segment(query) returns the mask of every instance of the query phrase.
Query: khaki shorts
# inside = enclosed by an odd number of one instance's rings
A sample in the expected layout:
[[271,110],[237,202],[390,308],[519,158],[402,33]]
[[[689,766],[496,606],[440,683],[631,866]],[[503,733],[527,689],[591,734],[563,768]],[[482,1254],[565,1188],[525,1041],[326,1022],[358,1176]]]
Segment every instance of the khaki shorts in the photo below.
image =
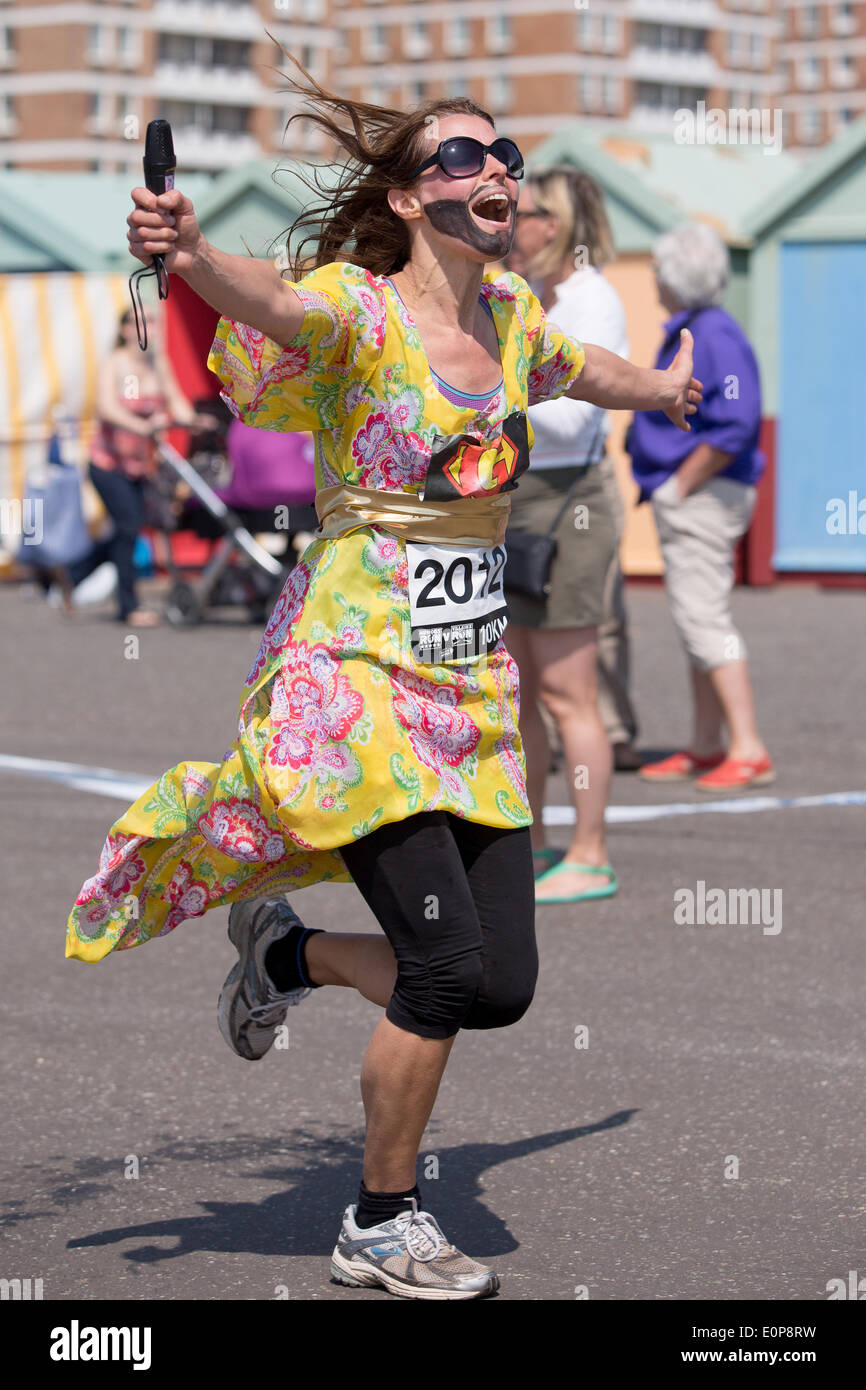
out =
[[650,496],[665,567],[665,580],[674,624],[690,663],[705,671],[747,656],[745,644],[733,622],[730,603],[734,580],[735,547],[748,528],[755,504],[758,489],[731,479],[714,478],[682,500],[677,496],[675,474]]
[[616,518],[598,464],[554,469],[530,469],[520,477],[517,490],[513,493],[508,529],[546,535],[571,486],[577,478],[576,489],[555,533],[557,548],[551,571],[551,590],[543,601],[509,589],[506,563],[505,590],[511,624],[532,628],[580,628],[599,625],[603,620],[606,577],[618,545]]

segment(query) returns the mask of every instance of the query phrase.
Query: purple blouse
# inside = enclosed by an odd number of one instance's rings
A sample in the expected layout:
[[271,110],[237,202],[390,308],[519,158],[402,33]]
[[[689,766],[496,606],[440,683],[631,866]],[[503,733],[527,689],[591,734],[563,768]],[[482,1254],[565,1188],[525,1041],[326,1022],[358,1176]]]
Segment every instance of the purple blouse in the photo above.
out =
[[661,411],[635,412],[628,444],[634,476],[641,490],[640,501],[646,500],[701,443],[734,455],[731,463],[716,476],[756,485],[764,471],[765,459],[758,447],[761,412],[760,378],[756,359],[746,335],[731,315],[717,306],[708,306],[692,317],[693,310],[681,310],[664,324],[665,340],[654,365],[661,370],[669,366],[678,350],[680,329],[687,324],[694,338],[694,376],[703,383],[703,400],[696,414],[688,418],[692,429],[688,434],[678,429]]

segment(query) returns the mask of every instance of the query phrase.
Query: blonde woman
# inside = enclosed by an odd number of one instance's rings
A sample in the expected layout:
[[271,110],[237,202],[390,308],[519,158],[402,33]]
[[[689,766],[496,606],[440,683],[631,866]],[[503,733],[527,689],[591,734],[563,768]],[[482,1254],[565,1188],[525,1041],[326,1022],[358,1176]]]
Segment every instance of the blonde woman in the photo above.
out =
[[[528,793],[533,813],[532,839],[538,903],[571,903],[613,896],[619,884],[607,856],[604,821],[612,768],[612,753],[598,704],[598,628],[603,619],[608,575],[617,562],[619,530],[608,479],[603,474],[608,417],[602,406],[564,396],[534,405],[528,412],[535,436],[530,469],[512,503],[509,529],[545,535],[556,520],[557,549],[546,599],[537,599],[507,587],[509,623],[504,640],[517,662],[521,680],[520,726],[526,756]],[[517,231],[507,265],[530,282],[549,318],[565,333],[587,339],[625,358],[628,352],[625,312],[616,292],[600,271],[614,256],[612,240],[600,190],[589,176],[567,165],[529,174],[517,216]],[[562,860],[545,846],[542,812],[549,759],[547,735],[540,704],[556,723],[563,748],[566,772],[577,817],[574,837]]]

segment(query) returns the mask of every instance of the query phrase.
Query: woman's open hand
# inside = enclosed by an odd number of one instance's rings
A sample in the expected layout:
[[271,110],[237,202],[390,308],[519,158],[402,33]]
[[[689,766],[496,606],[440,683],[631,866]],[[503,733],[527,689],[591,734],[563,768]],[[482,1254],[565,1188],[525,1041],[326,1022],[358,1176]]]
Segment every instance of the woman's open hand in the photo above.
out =
[[159,195],[145,188],[139,187],[132,190],[132,198],[136,208],[127,218],[129,249],[134,256],[145,264],[151,264],[154,255],[162,255],[167,271],[183,275],[192,265],[205,240],[197,222],[192,202],[178,188]]
[[695,413],[702,398],[702,383],[692,376],[693,360],[693,337],[690,331],[684,327],[681,331],[679,348],[675,357],[664,373],[666,402],[660,407],[671,421],[685,433],[691,430],[685,417]]

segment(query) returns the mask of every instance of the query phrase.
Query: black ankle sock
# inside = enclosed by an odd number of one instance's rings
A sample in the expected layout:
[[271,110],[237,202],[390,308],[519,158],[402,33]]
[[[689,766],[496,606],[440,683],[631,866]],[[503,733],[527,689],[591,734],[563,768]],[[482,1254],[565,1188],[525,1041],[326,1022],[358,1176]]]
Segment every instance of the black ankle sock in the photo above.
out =
[[355,1224],[361,1228],[369,1228],[391,1220],[411,1205],[411,1198],[416,1198],[420,1208],[420,1193],[417,1183],[410,1191],[395,1193],[369,1191],[361,1180],[358,1203],[355,1215]]
[[308,977],[306,969],[305,950],[306,942],[310,935],[318,933],[319,929],[307,928],[298,923],[290,928],[286,935],[273,942],[265,953],[265,967],[277,990],[282,994],[298,988],[319,988]]

